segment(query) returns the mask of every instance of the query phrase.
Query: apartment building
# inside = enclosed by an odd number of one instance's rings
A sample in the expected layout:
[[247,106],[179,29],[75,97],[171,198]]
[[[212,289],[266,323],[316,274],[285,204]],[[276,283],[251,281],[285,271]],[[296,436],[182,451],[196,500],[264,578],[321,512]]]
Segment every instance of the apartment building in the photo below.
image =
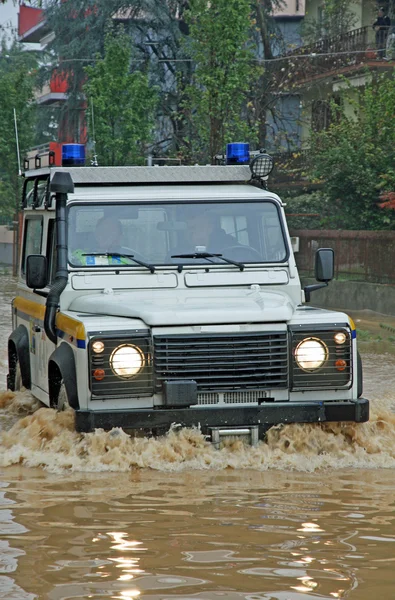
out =
[[[58,108],[58,127],[57,131],[58,141],[47,144],[49,150],[55,152],[56,160],[60,162],[61,150],[61,143],[75,142],[80,143],[86,143],[85,108],[84,101],[79,108],[77,124],[73,123],[73,127],[69,127],[69,115],[66,109],[68,96],[68,85],[66,79],[54,69],[50,79],[41,89],[36,90],[36,101],[39,106],[52,106]],[[18,38],[21,43],[39,44],[43,51],[53,38],[54,34],[48,24],[46,18],[45,11],[50,2],[46,0],[30,0],[28,4],[21,0],[19,8],[18,21]]]
[[[333,100],[338,103],[342,103],[346,111],[352,109],[343,94],[345,89],[355,88],[355,97],[358,89],[372,79],[376,74],[385,72],[389,73],[393,71],[394,63],[386,59],[385,52],[379,52],[373,24],[377,17],[378,4],[371,0],[361,0],[350,3],[353,18],[349,20],[349,27],[333,35],[325,29],[325,0],[306,0],[306,23],[310,22],[316,24],[318,37],[315,42],[305,43],[286,57],[286,61],[293,73],[288,82],[288,87],[300,94],[301,104],[301,131],[302,145],[307,147],[311,129],[322,130],[330,126],[331,114],[330,105]],[[387,2],[387,11],[391,12],[391,5]]]

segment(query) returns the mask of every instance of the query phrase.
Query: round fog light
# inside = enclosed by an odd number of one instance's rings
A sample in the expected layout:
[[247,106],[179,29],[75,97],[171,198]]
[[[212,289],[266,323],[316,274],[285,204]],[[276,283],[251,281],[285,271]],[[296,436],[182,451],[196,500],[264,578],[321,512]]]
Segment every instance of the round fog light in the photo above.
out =
[[316,338],[307,338],[299,343],[295,350],[295,359],[298,367],[305,371],[313,371],[321,368],[328,358],[328,348],[322,341]]
[[92,343],[92,348],[94,352],[98,354],[103,352],[104,350],[104,344],[102,341],[98,340],[97,340]]
[[145,360],[143,352],[136,346],[129,344],[125,344],[116,348],[112,353],[110,357],[110,365],[114,374],[120,377],[128,379],[137,375],[141,371],[145,364]]
[[346,334],[343,332],[337,332],[334,336],[334,340],[336,344],[343,344],[346,342],[347,338]]

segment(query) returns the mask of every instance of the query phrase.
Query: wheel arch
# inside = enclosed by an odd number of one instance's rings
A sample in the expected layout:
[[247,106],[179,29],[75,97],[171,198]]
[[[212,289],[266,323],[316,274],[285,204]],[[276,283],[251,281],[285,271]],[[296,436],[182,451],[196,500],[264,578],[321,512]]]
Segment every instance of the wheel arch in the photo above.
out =
[[55,350],[51,355],[48,362],[48,378],[50,406],[55,406],[62,379],[65,385],[69,404],[74,409],[79,409],[79,403],[77,385],[75,358],[72,348],[67,343],[63,342]]
[[15,378],[17,362],[19,362],[21,371],[22,383],[25,388],[30,389],[31,385],[30,349],[28,329],[25,326],[21,324],[11,334],[8,339],[8,360],[9,372],[7,376],[7,386],[11,391],[15,391]]

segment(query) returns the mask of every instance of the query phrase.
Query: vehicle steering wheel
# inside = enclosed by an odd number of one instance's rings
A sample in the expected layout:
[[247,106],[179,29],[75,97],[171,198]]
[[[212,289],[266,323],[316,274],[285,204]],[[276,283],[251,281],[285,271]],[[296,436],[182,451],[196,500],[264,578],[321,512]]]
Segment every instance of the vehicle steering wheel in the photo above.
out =
[[252,259],[256,259],[253,261],[255,262],[257,258],[261,263],[263,259],[261,255],[255,248],[247,245],[232,245],[234,246],[229,246],[222,249],[221,252],[226,259],[229,252],[229,250],[231,255],[229,258],[242,262],[247,259],[239,258],[240,256],[232,257],[232,253],[236,251],[240,253],[246,251],[252,255]]

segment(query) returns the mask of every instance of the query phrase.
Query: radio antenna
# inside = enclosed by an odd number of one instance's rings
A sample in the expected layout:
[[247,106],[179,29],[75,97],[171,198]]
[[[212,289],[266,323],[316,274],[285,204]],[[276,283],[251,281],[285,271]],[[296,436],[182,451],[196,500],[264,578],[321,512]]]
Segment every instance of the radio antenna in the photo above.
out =
[[97,167],[98,163],[96,151],[95,128],[94,121],[94,112],[93,103],[93,99],[91,96],[91,116],[92,122],[93,152],[93,158],[91,162],[92,166]]
[[18,175],[20,176],[22,175],[20,158],[19,141],[17,123],[16,110],[15,108],[13,109],[14,115],[14,122],[15,128],[16,144],[17,152],[18,170]]

